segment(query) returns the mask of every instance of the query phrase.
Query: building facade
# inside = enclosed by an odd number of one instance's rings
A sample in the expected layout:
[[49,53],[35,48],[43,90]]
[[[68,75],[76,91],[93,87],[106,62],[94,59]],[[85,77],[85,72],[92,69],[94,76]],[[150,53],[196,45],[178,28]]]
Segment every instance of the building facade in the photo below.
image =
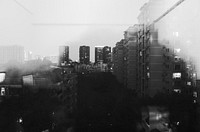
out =
[[105,64],[111,63],[111,47],[107,46],[104,46],[103,49],[103,63],[107,63]]
[[24,47],[15,45],[13,46],[0,46],[0,64],[4,64],[10,62],[14,62],[23,63],[24,61],[25,56],[24,53]]
[[104,62],[103,61],[103,46],[95,46],[95,62],[96,64]]
[[137,79],[137,35],[138,25],[134,25],[136,26],[129,27],[124,33],[124,65],[124,85],[129,89],[131,89],[137,91],[137,84],[138,86]]
[[62,66],[66,66],[69,62],[69,46],[59,46],[59,65]]
[[195,82],[195,78],[196,74],[195,67],[191,59],[186,59],[181,57],[181,50],[174,47],[170,45],[168,41],[160,43],[158,39],[159,39],[157,30],[155,30],[153,26],[145,27],[142,25],[135,25],[134,28],[130,27],[124,34],[124,39],[117,43],[113,50],[113,71],[117,78],[119,82],[124,84],[125,88],[132,89],[137,93],[137,95],[142,97],[149,96],[153,97],[157,94],[162,93],[171,94],[172,92],[190,94],[194,94],[195,86],[196,86]]
[[79,51],[79,60],[81,64],[89,64],[90,62],[90,47],[88,46],[80,46]]
[[116,77],[117,79],[120,83],[124,83],[124,70],[125,72],[124,67],[124,39],[120,40],[122,41],[117,42],[115,47],[114,47],[112,51],[113,57],[113,73]]

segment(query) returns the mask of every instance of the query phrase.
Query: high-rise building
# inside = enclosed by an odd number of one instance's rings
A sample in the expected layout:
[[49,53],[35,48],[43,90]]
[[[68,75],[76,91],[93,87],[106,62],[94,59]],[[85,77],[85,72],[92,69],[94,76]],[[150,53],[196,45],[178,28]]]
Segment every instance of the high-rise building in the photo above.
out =
[[89,64],[90,62],[90,47],[88,46],[80,46],[79,51],[79,60],[81,64]]
[[130,27],[124,32],[124,39],[122,39],[119,43],[118,41],[116,45],[113,49],[113,53],[112,51],[113,57],[113,62],[114,66],[113,68],[113,72],[116,76],[119,82],[123,83],[125,88],[131,89],[135,91],[137,91],[138,82],[137,77],[137,69],[138,65],[137,60],[137,48],[138,44],[137,41],[138,25],[134,25],[136,26]]
[[170,92],[172,89],[172,76],[173,58],[172,60],[173,52],[167,47],[166,47],[159,43],[158,38],[158,32],[153,28],[147,29],[145,32],[143,26],[141,26],[138,32],[139,36],[138,37],[138,77],[139,87],[138,87],[140,92],[139,92],[141,96],[153,96],[157,94],[157,93]]
[[137,37],[138,25],[134,25],[136,26],[129,27],[124,33],[124,65],[124,84],[128,89],[132,89],[136,91],[137,91],[137,84],[138,86],[137,79]]
[[[154,96],[160,93],[170,93],[174,92],[179,93],[189,94],[189,95],[193,94],[196,96],[197,92],[194,91],[195,85],[195,81],[197,77],[195,68],[192,61],[187,59],[187,54],[186,50],[180,48],[179,32],[175,31],[167,31],[166,26],[168,23],[165,22],[170,14],[171,9],[175,9],[174,6],[176,6],[180,3],[176,3],[169,11],[161,3],[160,0],[150,0],[141,8],[141,12],[138,18],[139,20],[139,24],[129,28],[124,35],[124,39],[116,44],[116,45],[113,49],[113,60],[114,66],[113,72],[116,76],[119,82],[122,82],[126,88],[134,89],[139,96]],[[162,15],[163,11],[166,14]],[[166,2],[168,0],[162,0]],[[160,8],[160,4],[162,7],[164,8]],[[170,13],[167,16],[166,13]]]
[[13,46],[0,46],[0,64],[4,64],[10,62],[10,61],[15,62],[23,63],[24,61],[24,47],[15,45]]
[[154,96],[159,93],[170,93],[174,92],[190,94],[194,93],[195,81],[195,77],[196,75],[195,68],[191,61],[187,61],[180,57],[180,49],[175,49],[172,47],[168,46],[167,41],[161,44],[158,40],[158,32],[152,27],[145,29],[140,25],[135,25],[134,27],[130,27],[126,32],[125,30],[124,38],[119,42],[116,45],[113,49],[113,65],[114,63],[113,71],[117,78],[119,82],[123,83],[126,88],[132,89],[136,92],[138,96]]
[[116,77],[117,79],[120,83],[124,83],[124,39],[123,39],[119,42],[117,42],[115,48],[114,46],[112,53],[113,51],[113,65],[114,63],[113,69],[113,73]]
[[103,49],[103,63],[110,63],[111,61],[111,47],[107,46],[104,46]]
[[66,66],[69,62],[69,46],[60,46],[59,49],[59,65],[62,66]]
[[31,51],[26,51],[24,52],[25,54],[24,60],[27,61],[33,60],[33,55]]
[[103,46],[95,46],[95,63],[98,63],[103,62]]

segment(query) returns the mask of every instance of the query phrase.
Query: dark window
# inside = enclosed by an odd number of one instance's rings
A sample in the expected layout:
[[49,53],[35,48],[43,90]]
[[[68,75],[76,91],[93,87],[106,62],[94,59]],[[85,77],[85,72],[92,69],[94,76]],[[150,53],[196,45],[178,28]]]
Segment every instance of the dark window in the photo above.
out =
[[167,64],[166,67],[168,70],[170,68],[169,64]]
[[175,81],[174,84],[175,87],[177,87],[181,86],[181,82],[179,81]]
[[175,66],[175,70],[180,70],[181,68],[180,64],[176,64]]

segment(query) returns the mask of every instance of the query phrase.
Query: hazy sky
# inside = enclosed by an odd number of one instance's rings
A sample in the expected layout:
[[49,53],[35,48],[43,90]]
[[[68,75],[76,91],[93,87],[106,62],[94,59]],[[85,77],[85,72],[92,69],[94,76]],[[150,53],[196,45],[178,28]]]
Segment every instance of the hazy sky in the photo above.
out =
[[104,45],[113,46],[117,43],[116,42],[123,38],[123,31],[127,29],[128,27],[137,23],[137,16],[138,16],[140,7],[147,1],[145,0],[0,0],[0,45],[20,45],[24,46],[26,50],[29,50],[36,54],[43,55],[58,55],[58,45],[70,45],[70,57],[74,60],[78,60],[78,50],[80,45],[87,45],[91,46],[91,60],[94,60],[94,46]]
[[[24,46],[26,50],[32,51],[34,54],[43,55],[58,55],[58,46],[62,45],[66,45],[70,46],[70,58],[74,60],[78,60],[79,52],[79,45],[86,45],[91,46],[91,60],[94,61],[94,46],[100,46],[107,45],[112,47],[123,38],[123,33],[128,27],[137,23],[137,17],[139,14],[141,6],[149,0],[0,0],[0,45],[20,45]],[[167,39],[176,46],[188,51],[183,53],[184,55],[193,56],[198,64],[197,67],[200,74],[200,61],[199,57],[200,45],[200,25],[199,27],[200,19],[200,0],[185,0],[181,5],[156,24],[159,28],[159,39]],[[152,0],[155,1],[159,1],[161,10],[166,10],[179,0]],[[161,14],[162,12],[152,12],[150,15],[156,16],[156,13]],[[177,32],[179,36],[173,36],[173,32]]]

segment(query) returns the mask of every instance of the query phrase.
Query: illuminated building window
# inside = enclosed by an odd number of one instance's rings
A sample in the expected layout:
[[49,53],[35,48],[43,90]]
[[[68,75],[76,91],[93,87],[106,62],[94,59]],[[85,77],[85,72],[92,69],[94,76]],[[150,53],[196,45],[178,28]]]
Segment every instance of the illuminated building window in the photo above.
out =
[[181,73],[173,73],[173,77],[174,79],[179,78],[181,78]]
[[187,65],[187,69],[189,69],[191,66],[192,65]]
[[179,89],[174,89],[174,92],[179,93],[181,93],[181,90]]
[[193,77],[196,77],[196,75],[197,74],[193,73]]
[[0,73],[0,83],[4,81],[5,79],[5,73]]
[[150,77],[150,73],[148,71],[147,76],[149,79]]
[[197,92],[193,92],[193,97],[197,97],[196,98],[198,97]]
[[5,88],[3,86],[1,89],[1,96],[5,96]]
[[179,48],[174,50],[177,52],[175,53],[180,53],[181,49]]
[[140,56],[142,56],[142,51],[140,51]]
[[187,85],[190,86],[191,86],[191,82],[187,82]]

